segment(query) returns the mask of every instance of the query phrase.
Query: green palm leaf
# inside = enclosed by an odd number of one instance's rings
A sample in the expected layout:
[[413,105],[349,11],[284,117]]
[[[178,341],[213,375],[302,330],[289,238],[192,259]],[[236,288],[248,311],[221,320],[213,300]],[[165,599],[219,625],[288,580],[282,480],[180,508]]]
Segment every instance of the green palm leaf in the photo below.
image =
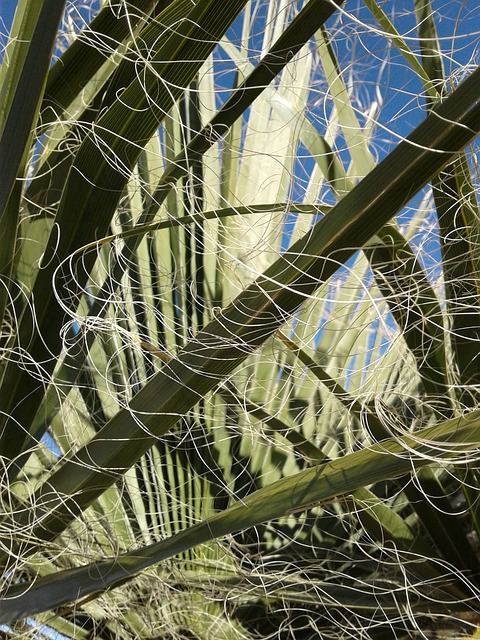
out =
[[354,251],[351,247],[367,241],[408,199],[414,189],[421,187],[480,130],[480,105],[476,104],[480,73],[478,69],[422,124],[403,142],[322,220],[308,237],[300,240],[201,332],[134,397],[127,409],[116,414],[94,439],[61,467],[35,495],[36,521],[42,524],[32,532],[40,539],[50,539],[62,531],[75,516],[85,508],[123,473],[163,434],[202,397],[238,366],[247,355],[264,342],[321,282],[335,272],[337,266],[328,258],[334,254],[337,261],[346,261]]
[[[480,129],[479,69],[475,70],[470,1],[458,9],[415,0],[415,13],[365,0],[349,3],[313,0],[299,2],[184,0],[107,3],[98,9],[66,5],[57,42],[55,35],[61,10],[21,0],[0,69],[0,145],[5,164],[1,226],[0,354],[1,560],[4,569],[0,613],[4,637],[198,638],[351,637],[469,637],[478,625],[478,404],[475,338],[478,326],[477,170],[471,148]],[[404,139],[408,119],[423,123]],[[41,29],[51,10],[58,18]]]
[[[430,463],[430,455],[435,452],[437,443],[445,443],[445,457],[457,457],[470,448],[478,447],[480,440],[480,411],[455,419],[417,433],[414,437],[386,440],[379,444],[334,461],[315,466],[292,477],[287,477],[255,492],[206,521],[183,530],[167,539],[125,555],[43,578],[32,585],[18,585],[5,595],[9,599],[4,602],[0,622],[9,622],[27,615],[54,608],[73,600],[100,592],[112,586],[121,584],[146,567],[207,541],[292,513],[299,509],[308,509],[332,500],[341,493],[351,494],[368,484],[385,479],[404,475],[410,471],[413,463],[417,469]],[[365,494],[357,497],[365,500]]]

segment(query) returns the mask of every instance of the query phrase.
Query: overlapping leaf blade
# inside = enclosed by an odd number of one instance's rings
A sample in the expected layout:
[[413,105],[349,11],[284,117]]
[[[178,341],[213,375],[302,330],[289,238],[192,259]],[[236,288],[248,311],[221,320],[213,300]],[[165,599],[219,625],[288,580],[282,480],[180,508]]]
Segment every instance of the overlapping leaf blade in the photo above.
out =
[[[477,448],[480,442],[480,412],[478,411],[417,433],[414,437],[386,440],[372,447],[308,469],[292,477],[284,478],[255,492],[204,522],[185,529],[168,538],[143,549],[108,560],[70,570],[39,580],[33,585],[18,585],[11,590],[3,604],[0,622],[9,622],[29,614],[44,611],[123,583],[145,568],[207,541],[283,516],[302,508],[307,509],[332,500],[340,494],[355,494],[356,490],[375,482],[404,475],[411,471],[412,467],[419,468],[428,464],[437,444],[446,443],[445,459],[469,448]],[[359,494],[358,499],[365,499],[365,494]]]

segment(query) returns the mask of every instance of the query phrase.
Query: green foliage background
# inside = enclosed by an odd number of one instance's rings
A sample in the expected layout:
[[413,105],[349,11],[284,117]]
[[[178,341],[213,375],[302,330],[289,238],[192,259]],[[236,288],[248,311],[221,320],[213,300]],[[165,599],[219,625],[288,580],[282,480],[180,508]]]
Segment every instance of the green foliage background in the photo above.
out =
[[[480,344],[478,175],[476,138],[480,130],[480,70],[475,66],[474,9],[468,4],[413,0],[402,15],[397,3],[264,0],[150,0],[107,2],[96,8],[67,2],[20,0],[0,68],[0,418],[1,500],[0,559],[3,571],[0,613],[1,637],[136,638],[461,638],[475,635],[478,623],[479,569],[478,451],[480,440]],[[400,65],[405,84],[398,89],[396,118],[389,120],[387,100]],[[404,135],[395,122],[408,110],[417,126]],[[379,68],[372,90],[365,80],[367,67]]]

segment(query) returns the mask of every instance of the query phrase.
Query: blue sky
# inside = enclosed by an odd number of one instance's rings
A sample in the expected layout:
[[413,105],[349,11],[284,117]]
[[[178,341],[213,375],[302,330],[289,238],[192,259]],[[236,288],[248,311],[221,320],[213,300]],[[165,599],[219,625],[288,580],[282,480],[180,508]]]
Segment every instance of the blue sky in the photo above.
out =
[[2,34],[2,42],[4,41],[3,34],[8,32],[11,24],[17,3],[17,0],[0,0],[0,34]]
[[1,30],[3,33],[5,24],[8,27],[11,23],[17,2],[13,0],[0,0],[0,14],[3,24]]

